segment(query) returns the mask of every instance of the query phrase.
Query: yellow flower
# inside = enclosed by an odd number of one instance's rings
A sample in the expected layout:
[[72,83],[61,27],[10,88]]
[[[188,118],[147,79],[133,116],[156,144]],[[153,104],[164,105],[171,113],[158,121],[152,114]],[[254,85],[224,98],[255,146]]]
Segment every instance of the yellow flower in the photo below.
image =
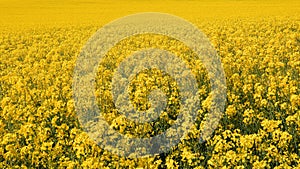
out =
[[253,163],[253,169],[263,169],[267,167],[268,166],[266,161],[262,160],[264,161],[257,161]]
[[281,121],[272,120],[268,120],[266,119],[262,121],[261,124],[261,125],[265,131],[269,132],[273,132],[274,130],[278,128],[281,123]]
[[236,113],[236,109],[233,105],[229,105],[227,108],[225,113],[230,117],[234,117]]

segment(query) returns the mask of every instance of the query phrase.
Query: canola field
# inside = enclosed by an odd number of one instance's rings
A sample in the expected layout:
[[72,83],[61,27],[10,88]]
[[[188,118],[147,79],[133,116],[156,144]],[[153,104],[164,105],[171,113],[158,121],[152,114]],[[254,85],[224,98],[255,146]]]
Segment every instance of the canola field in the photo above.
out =
[[[228,0],[198,1],[194,0],[140,1],[134,0],[116,1],[46,0],[41,2],[33,0],[17,1],[0,0],[0,168],[146,168],[182,168],[187,169],[200,168],[300,168],[300,2],[295,0],[288,1],[270,0],[263,1],[251,0]],[[187,135],[175,146],[168,151],[159,155],[140,158],[132,158],[119,156],[98,146],[83,129],[75,110],[73,85],[74,71],[77,59],[84,45],[93,34],[104,25],[118,18],[141,12],[162,12],[182,17],[195,25],[207,36],[219,55],[226,77],[226,106],[219,123],[210,138],[200,143],[199,139],[209,107],[210,86],[205,69],[199,60],[195,60],[194,53],[179,41],[162,36],[148,34],[125,39],[109,51],[105,60],[98,68],[95,91],[99,107],[108,123],[116,132],[133,137],[151,137],[165,131],[172,126],[178,115],[180,92],[173,78],[159,70],[153,69],[141,72],[133,79],[129,88],[130,101],[135,109],[146,110],[151,106],[146,98],[150,91],[161,88],[168,100],[166,109],[162,112],[157,121],[141,124],[130,121],[119,114],[112,102],[110,92],[112,75],[118,64],[132,52],[147,48],[160,48],[171,52],[184,59],[194,73],[199,87],[200,107],[195,123]],[[122,104],[122,95],[118,101]],[[168,65],[176,68],[177,65]]]

